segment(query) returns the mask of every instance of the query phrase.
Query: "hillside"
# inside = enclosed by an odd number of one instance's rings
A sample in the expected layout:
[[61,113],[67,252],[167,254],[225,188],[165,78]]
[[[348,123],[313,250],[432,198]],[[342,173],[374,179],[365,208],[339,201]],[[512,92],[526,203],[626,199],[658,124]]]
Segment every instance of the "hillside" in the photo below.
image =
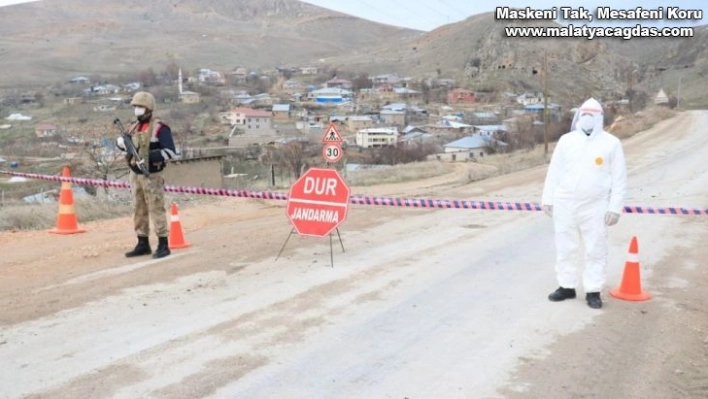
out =
[[651,92],[656,92],[661,87],[670,94],[679,95],[679,79],[681,84],[680,91],[682,106],[694,108],[708,108],[708,97],[705,90],[708,85],[708,24],[694,28],[695,37],[688,39],[639,39],[627,41],[608,41],[608,50],[627,55],[641,65],[635,77],[640,87]]
[[[430,32],[422,32],[375,23],[294,0],[157,0],[150,2],[107,0],[99,3],[91,0],[46,0],[3,8],[0,18],[0,55],[5,71],[0,77],[0,88],[56,82],[78,75],[112,75],[175,63],[187,69],[203,68],[231,70],[239,66],[270,69],[277,66],[317,64],[373,74],[395,72],[406,75],[456,78],[459,84],[476,90],[541,91],[543,87],[542,70],[544,55],[548,58],[548,90],[554,101],[576,103],[590,96],[608,98],[622,96],[630,86],[652,95],[662,88],[670,95],[678,96],[680,78],[682,106],[708,107],[708,98],[702,88],[708,86],[708,29],[704,26],[695,29],[696,37],[689,39],[523,39],[506,37],[502,28],[518,23],[495,21],[492,13],[479,14],[460,22],[443,26]],[[556,23],[526,21],[522,25],[529,26]]]
[[4,72],[0,78],[0,86],[37,82],[42,83],[65,79],[77,74],[113,74],[153,66],[158,67],[173,61],[187,68],[201,67],[230,70],[238,66],[271,68],[281,65],[313,63],[323,58],[344,53],[362,45],[371,45],[418,35],[417,31],[394,27],[364,20],[293,0],[156,0],[148,2],[107,0],[99,2],[88,0],[50,0],[5,7],[0,15],[0,51]]
[[633,87],[643,89],[653,94],[662,86],[674,95],[677,91],[678,74],[668,70],[662,75],[658,69],[662,65],[670,65],[671,69],[684,68],[682,95],[695,105],[706,97],[698,88],[708,86],[708,31],[705,26],[696,28],[694,39],[635,39],[627,41],[619,39],[592,39],[581,38],[565,39],[527,39],[506,37],[503,28],[507,26],[560,26],[554,22],[496,22],[492,13],[483,13],[454,24],[446,25],[410,40],[403,45],[395,43],[372,49],[365,57],[354,54],[345,54],[330,61],[337,64],[380,73],[396,70],[409,74],[436,76],[438,72],[444,76],[454,76],[471,88],[480,89],[492,88],[499,90],[543,90],[541,73],[533,74],[533,70],[540,72],[543,66],[543,56],[547,54],[549,71],[548,90],[557,100],[578,102],[589,96],[610,96],[625,92],[630,85],[629,76],[633,70],[638,70],[632,81]]

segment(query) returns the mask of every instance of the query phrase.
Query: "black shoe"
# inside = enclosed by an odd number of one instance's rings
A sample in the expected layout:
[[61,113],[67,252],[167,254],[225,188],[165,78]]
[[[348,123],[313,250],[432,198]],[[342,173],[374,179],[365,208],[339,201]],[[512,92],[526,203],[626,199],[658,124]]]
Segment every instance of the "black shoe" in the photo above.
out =
[[555,302],[562,301],[566,299],[572,299],[576,298],[576,291],[575,289],[559,287],[558,289],[551,293],[548,297],[549,300]]
[[158,246],[155,252],[152,257],[156,259],[168,256],[171,253],[169,247],[168,242],[168,238],[166,237],[159,237],[158,240]]
[[145,255],[148,255],[152,253],[150,246],[148,237],[138,236],[138,242],[136,246],[132,251],[125,253],[125,257],[133,257]]
[[590,292],[586,294],[586,299],[588,306],[594,309],[598,309],[602,308],[602,301],[600,297],[600,293],[598,292]]

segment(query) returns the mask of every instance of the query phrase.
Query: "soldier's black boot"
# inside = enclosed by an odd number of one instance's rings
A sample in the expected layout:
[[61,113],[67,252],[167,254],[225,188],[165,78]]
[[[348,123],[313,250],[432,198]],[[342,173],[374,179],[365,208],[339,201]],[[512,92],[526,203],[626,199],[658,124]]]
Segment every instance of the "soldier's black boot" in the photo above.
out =
[[155,259],[164,257],[170,255],[170,251],[168,243],[168,237],[159,237],[158,240],[158,246],[153,256]]
[[136,246],[132,251],[125,253],[125,257],[133,257],[145,255],[148,255],[152,253],[150,246],[148,237],[138,236],[138,242]]

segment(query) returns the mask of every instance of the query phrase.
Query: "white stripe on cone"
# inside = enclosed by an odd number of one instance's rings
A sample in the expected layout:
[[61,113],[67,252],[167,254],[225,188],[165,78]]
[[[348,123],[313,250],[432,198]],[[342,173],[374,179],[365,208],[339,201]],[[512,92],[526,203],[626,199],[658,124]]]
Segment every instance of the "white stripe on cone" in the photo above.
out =
[[638,263],[639,263],[639,258],[638,254],[634,253],[630,253],[627,258],[627,262]]
[[181,219],[179,219],[179,215],[171,215],[171,222],[177,222]]

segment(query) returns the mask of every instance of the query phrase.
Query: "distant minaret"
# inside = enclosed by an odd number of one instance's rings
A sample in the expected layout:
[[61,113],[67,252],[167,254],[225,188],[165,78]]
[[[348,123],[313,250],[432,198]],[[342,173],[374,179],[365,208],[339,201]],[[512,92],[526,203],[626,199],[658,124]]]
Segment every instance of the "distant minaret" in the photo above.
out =
[[178,88],[180,96],[183,92],[182,81],[182,75],[181,68],[179,69],[178,78]]

